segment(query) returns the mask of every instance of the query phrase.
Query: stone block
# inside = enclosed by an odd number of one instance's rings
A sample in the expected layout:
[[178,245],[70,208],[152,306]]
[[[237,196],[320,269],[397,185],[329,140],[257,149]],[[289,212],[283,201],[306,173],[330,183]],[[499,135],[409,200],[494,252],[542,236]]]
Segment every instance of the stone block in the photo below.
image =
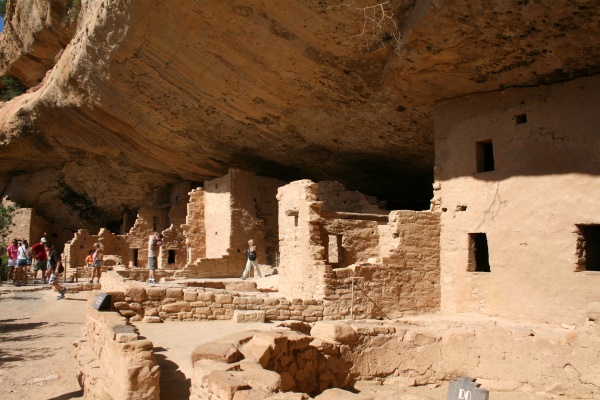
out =
[[215,294],[211,292],[198,292],[197,299],[197,301],[212,302],[216,301],[215,300]]
[[233,304],[233,296],[229,295],[216,295],[215,298],[216,302],[220,304]]
[[146,290],[149,299],[153,300],[154,299],[159,299],[159,300],[165,297],[166,290],[165,288],[161,288],[151,287]]
[[166,288],[165,297],[168,298],[179,299],[183,299],[183,290],[179,288],[168,288],[167,290]]
[[131,310],[119,310],[119,312],[122,316],[127,317],[132,317],[136,315],[137,315],[135,311]]
[[187,312],[191,311],[190,304],[184,301],[178,301],[178,302],[167,304],[162,305],[160,308],[161,312],[172,313]]
[[185,291],[183,295],[183,299],[187,302],[193,303],[191,302],[196,302],[198,295],[199,294],[195,291]]
[[358,336],[352,327],[346,323],[333,321],[320,321],[315,324],[311,330],[311,336],[327,341],[348,344],[353,344],[357,342]]
[[142,287],[128,287],[128,288],[124,293],[126,297],[131,297],[132,301],[137,303],[141,303],[147,300],[147,296],[146,289]]
[[265,312],[261,310],[235,310],[233,314],[233,318],[234,322],[238,323],[251,322],[265,322]]
[[232,363],[241,360],[243,356],[235,345],[229,342],[209,342],[198,345],[193,351],[191,357],[193,366],[198,360],[209,360],[226,363]]
[[115,340],[119,343],[126,343],[134,341],[138,339],[138,334],[136,333],[119,333],[115,335]]
[[311,398],[306,394],[302,393],[284,392],[286,393],[280,393],[274,394],[264,399],[267,400],[307,400]]
[[206,378],[206,386],[210,392],[217,396],[220,399],[226,400],[231,400],[237,391],[242,390],[250,389],[250,386],[245,382],[239,379],[233,372],[225,371],[214,371]]
[[192,382],[198,385],[206,386],[206,381],[209,375],[214,371],[232,371],[239,370],[239,366],[235,364],[224,363],[210,360],[198,360],[194,365],[194,372]]
[[281,388],[281,376],[276,372],[264,369],[252,368],[236,373],[236,374],[241,380],[248,383],[252,388],[261,389],[271,393],[278,392]]

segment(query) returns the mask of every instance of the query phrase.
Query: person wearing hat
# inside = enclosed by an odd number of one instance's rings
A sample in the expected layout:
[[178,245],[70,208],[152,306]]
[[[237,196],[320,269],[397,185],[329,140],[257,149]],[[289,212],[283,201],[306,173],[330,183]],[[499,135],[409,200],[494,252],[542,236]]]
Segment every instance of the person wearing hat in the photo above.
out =
[[42,273],[42,280],[44,280],[46,267],[47,267],[47,260],[48,260],[44,244],[47,243],[45,237],[41,237],[40,243],[34,244],[36,245],[31,246],[31,250],[32,254],[35,259],[34,268],[34,278],[33,283],[40,283],[37,280],[37,275],[39,270],[42,270],[41,275]]

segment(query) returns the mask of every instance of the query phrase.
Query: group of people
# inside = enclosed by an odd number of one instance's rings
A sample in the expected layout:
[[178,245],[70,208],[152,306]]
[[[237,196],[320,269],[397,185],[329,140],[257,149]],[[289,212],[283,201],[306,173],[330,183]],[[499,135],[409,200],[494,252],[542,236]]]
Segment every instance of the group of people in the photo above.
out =
[[[65,297],[66,289],[58,283],[57,277],[65,270],[59,255],[52,245],[43,236],[39,242],[30,247],[28,241],[24,239],[23,240],[13,239],[10,245],[6,248],[6,252],[8,260],[8,266],[7,283],[18,286],[27,285],[28,281],[27,274],[33,265],[34,278],[33,276],[33,283],[46,283],[52,285],[58,293],[57,301]],[[41,281],[38,281],[38,274],[41,270]]]

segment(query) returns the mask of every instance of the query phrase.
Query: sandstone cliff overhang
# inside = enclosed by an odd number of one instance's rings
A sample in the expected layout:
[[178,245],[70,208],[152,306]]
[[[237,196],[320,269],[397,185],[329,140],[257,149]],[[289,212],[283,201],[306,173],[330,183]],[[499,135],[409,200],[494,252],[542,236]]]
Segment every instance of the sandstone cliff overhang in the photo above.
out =
[[381,10],[370,0],[275,2],[252,0],[226,2],[156,1],[152,3],[128,0],[8,0],[5,31],[0,36],[0,74],[17,77],[30,91],[0,106],[0,192],[71,228],[98,226],[144,204],[155,188],[184,180],[199,182],[222,175],[232,166],[288,181],[301,178],[336,180],[351,188],[389,201],[393,208],[428,208],[433,177],[433,125],[430,111],[437,100],[509,87],[542,85],[599,73],[600,64],[600,4],[594,1],[534,0],[475,2],[464,0],[389,1]]

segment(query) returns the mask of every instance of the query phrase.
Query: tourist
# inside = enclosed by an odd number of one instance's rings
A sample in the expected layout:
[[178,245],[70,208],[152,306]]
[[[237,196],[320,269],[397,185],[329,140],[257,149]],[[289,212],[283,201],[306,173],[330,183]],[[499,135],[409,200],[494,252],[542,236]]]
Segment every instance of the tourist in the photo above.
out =
[[[93,265],[93,258],[94,250],[89,250],[88,253],[88,255],[85,260],[85,269],[86,277],[90,277],[91,272]],[[90,283],[92,282],[90,279]]]
[[15,283],[17,286],[26,285],[27,283],[27,256],[29,249],[29,245],[27,240],[23,240],[18,248],[17,261],[17,267],[15,275]]
[[46,271],[46,275],[49,279],[48,284],[52,285],[58,293],[56,300],[60,300],[65,297],[66,287],[61,286],[58,282],[58,278],[60,274],[64,271],[64,267],[62,266],[62,262],[58,253],[54,248],[52,244],[46,242],[44,245],[47,253],[48,265]]
[[97,274],[98,284],[100,281],[101,274],[101,270],[103,263],[103,246],[99,243],[94,243],[94,250],[92,258],[92,267],[91,278],[89,283],[93,283],[94,278]]
[[37,279],[37,274],[41,269],[42,280],[45,284],[45,273],[47,265],[47,256],[44,244],[46,243],[46,238],[42,237],[39,243],[36,244],[31,247],[31,251],[35,259],[34,266],[34,278],[33,283],[40,283]]
[[258,266],[256,260],[256,247],[253,240],[251,238],[248,242],[248,249],[243,252],[248,255],[248,257],[245,269],[241,278],[243,281],[247,278],[250,272],[252,266],[254,266],[254,270],[255,274],[258,278],[262,277]]
[[13,283],[14,275],[16,271],[17,264],[18,246],[18,240],[13,238],[11,245],[7,246],[8,265],[9,271],[8,269],[7,282],[9,283]]
[[163,234],[155,232],[150,238],[148,244],[148,260],[149,276],[148,283],[157,283],[155,279],[155,271],[157,267],[157,255],[159,248],[162,244]]

